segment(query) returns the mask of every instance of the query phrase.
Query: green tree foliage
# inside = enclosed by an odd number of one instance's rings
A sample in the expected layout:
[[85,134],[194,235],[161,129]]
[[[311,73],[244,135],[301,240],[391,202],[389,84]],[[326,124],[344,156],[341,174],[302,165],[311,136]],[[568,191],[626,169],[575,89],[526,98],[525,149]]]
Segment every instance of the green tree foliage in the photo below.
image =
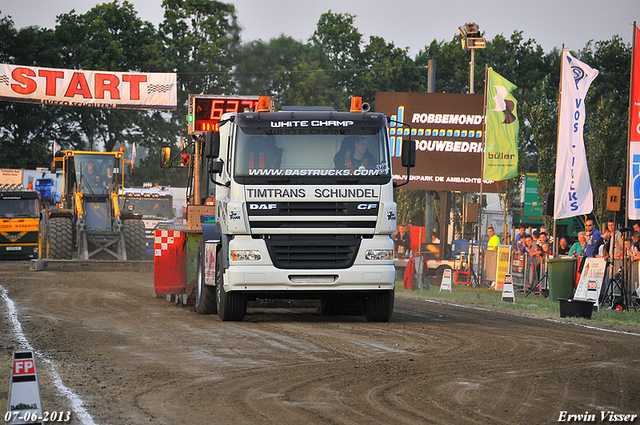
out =
[[361,73],[363,64],[363,55],[361,49],[362,35],[354,26],[355,16],[350,14],[337,14],[330,11],[321,15],[316,30],[310,40],[311,44],[318,47],[324,55],[324,61],[320,64],[326,67],[327,71],[333,71],[332,83],[341,89],[342,94],[346,97],[353,93],[356,88],[357,76]]
[[165,11],[164,21],[160,26],[160,31],[165,40],[166,54],[170,63],[170,68],[179,73],[181,90],[180,105],[184,102],[188,93],[232,94],[234,90],[231,69],[234,64],[234,56],[239,46],[239,29],[235,8],[232,4],[209,0],[163,0]]
[[401,189],[395,189],[395,196],[397,204],[397,220],[398,224],[408,225],[409,224],[420,226],[424,226],[425,218],[425,191],[421,190]]
[[[400,48],[378,36],[371,36],[367,42],[354,24],[356,15],[328,12],[319,17],[315,31],[307,43],[283,36],[267,41],[241,41],[235,6],[216,0],[163,0],[165,19],[158,28],[140,19],[132,4],[115,0],[94,7],[83,15],[73,11],[59,16],[55,29],[32,27],[16,29],[10,18],[0,16],[0,60],[5,63],[59,68],[178,73],[178,109],[175,113],[148,112],[0,103],[0,168],[48,166],[51,158],[50,145],[54,139],[65,148],[113,150],[125,146],[128,152],[134,142],[140,155],[131,182],[153,181],[163,184],[182,185],[186,180],[186,169],[160,170],[157,159],[161,145],[175,145],[184,134],[187,94],[192,93],[219,94],[269,94],[281,105],[327,105],[346,110],[350,95],[356,95],[373,104],[378,91],[426,91],[428,60],[436,60],[436,92],[465,93],[469,91],[469,52],[461,48],[461,35],[455,34],[450,41],[431,41],[412,59],[405,48]],[[490,66],[519,87],[514,94],[519,102],[520,131],[519,142],[520,172],[537,172],[541,193],[554,191],[560,53],[557,48],[546,54],[534,40],[524,40],[520,30],[508,36],[499,35],[488,41],[486,49],[477,50],[475,56],[475,92],[482,92],[485,66]],[[588,115],[585,136],[587,155],[596,201],[596,217],[605,217],[603,203],[606,186],[624,186],[626,165],[625,151],[630,65],[630,48],[618,36],[606,41],[590,42],[575,56],[601,71],[592,85],[586,106]],[[401,189],[398,199],[401,220],[421,223],[424,201],[416,193],[404,195]]]
[[395,91],[414,92],[419,89],[419,82],[421,74],[426,75],[427,71],[416,68],[413,60],[409,57],[408,50],[395,47],[393,43],[386,43],[382,37],[371,36],[368,44],[364,49],[362,56],[365,68],[358,81],[359,89],[356,93],[374,105],[376,92],[391,92]]

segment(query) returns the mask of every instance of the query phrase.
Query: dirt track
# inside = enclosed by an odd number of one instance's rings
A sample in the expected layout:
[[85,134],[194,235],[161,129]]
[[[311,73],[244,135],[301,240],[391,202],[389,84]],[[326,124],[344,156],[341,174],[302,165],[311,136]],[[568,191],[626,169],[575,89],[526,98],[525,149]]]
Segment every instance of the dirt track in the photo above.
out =
[[[640,414],[640,335],[616,333],[476,309],[441,304],[407,296],[397,296],[392,323],[372,324],[357,316],[323,316],[315,309],[252,309],[243,323],[221,323],[217,317],[197,315],[192,307],[182,307],[153,296],[153,273],[125,272],[30,272],[26,262],[0,263],[0,287],[14,303],[26,339],[41,356],[39,364],[44,410],[73,410],[68,399],[54,383],[55,374],[79,399],[87,415],[76,414],[70,423],[122,424],[373,424],[491,424],[533,424],[557,422],[561,414],[596,414],[595,423],[601,423],[601,411],[629,414]],[[8,315],[6,301],[0,297],[0,364],[6,372],[13,350],[20,347]],[[8,374],[0,385],[0,400],[8,400]]]

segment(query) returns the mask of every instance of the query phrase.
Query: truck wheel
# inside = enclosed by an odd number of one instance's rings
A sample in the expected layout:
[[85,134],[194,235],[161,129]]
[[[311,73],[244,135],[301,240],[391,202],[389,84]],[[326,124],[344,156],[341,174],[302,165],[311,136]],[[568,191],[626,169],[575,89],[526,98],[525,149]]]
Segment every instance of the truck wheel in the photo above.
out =
[[225,292],[223,285],[222,255],[218,255],[216,259],[216,301],[218,316],[223,321],[242,321],[246,315],[247,301],[245,294],[241,292]]
[[54,217],[49,220],[49,227],[48,238],[49,254],[51,259],[60,259],[71,260],[73,253],[73,222],[71,218],[63,217]]
[[196,297],[196,312],[200,314],[213,314],[217,313],[216,288],[205,284],[205,273],[203,249],[202,246],[199,250],[197,268]]
[[388,322],[390,319],[393,312],[394,302],[394,290],[385,290],[372,292],[366,297],[364,310],[364,315],[368,322]]
[[146,249],[146,235],[144,222],[140,220],[124,220],[122,226],[124,235],[127,260],[131,260],[136,261],[145,259]]

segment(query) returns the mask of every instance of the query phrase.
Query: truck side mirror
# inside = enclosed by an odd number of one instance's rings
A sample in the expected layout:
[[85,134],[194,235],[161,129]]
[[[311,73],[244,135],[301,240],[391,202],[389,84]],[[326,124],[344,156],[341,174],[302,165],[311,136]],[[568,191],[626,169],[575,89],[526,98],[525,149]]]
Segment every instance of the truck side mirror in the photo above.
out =
[[219,159],[215,159],[215,160],[210,161],[209,170],[210,175],[223,173],[222,172],[224,167],[224,163],[220,160]]
[[416,152],[415,141],[410,139],[402,139],[402,154],[401,158],[403,167],[415,167],[416,163]]
[[161,168],[170,168],[171,162],[171,147],[167,146],[163,146],[161,149]]
[[210,131],[205,134],[205,145],[204,152],[206,157],[211,158],[216,158],[219,156],[220,144],[220,133],[216,131]]

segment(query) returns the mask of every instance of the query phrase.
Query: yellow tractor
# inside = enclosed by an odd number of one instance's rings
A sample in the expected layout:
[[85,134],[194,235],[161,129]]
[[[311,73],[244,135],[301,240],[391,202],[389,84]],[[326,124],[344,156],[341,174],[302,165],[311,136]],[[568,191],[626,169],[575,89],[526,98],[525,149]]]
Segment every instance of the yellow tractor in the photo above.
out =
[[145,227],[140,215],[120,210],[118,203],[118,195],[124,179],[124,160],[122,152],[102,152],[65,150],[54,155],[53,171],[62,169],[63,173],[63,187],[60,204],[55,208],[50,208],[43,214],[42,233],[42,258],[71,260],[75,251],[79,260],[144,260],[145,252]]

